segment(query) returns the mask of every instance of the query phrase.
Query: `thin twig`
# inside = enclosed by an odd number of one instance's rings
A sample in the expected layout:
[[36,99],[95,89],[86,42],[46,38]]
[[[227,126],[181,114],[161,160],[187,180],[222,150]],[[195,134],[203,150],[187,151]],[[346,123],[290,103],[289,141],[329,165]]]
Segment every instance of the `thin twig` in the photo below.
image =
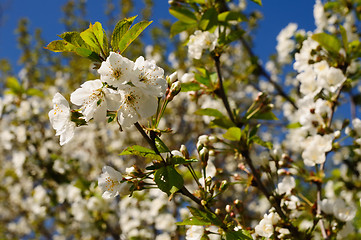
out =
[[[269,82],[274,86],[278,93],[280,95],[286,100],[297,110],[298,108],[293,99],[291,99],[287,93],[283,91],[283,88],[276,82],[275,82],[262,65],[257,62],[257,66],[260,71],[260,74],[264,76],[267,80]],[[250,48],[248,44],[242,36],[240,39],[244,47],[250,56],[251,57],[255,57],[255,55],[251,48]]]

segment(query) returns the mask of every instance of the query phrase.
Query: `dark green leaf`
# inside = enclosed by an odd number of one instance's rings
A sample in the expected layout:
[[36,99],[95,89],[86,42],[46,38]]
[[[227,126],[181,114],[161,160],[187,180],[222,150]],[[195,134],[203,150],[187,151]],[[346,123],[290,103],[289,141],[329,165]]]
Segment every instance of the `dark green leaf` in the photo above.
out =
[[113,31],[111,39],[111,44],[113,51],[117,51],[119,48],[119,43],[121,39],[127,31],[128,31],[134,20],[137,16],[133,16],[133,17],[123,19],[117,23]]
[[194,114],[199,115],[214,116],[212,117],[222,118],[224,116],[219,110],[211,108],[206,108],[202,109],[198,109],[195,113],[194,111]]
[[172,24],[170,32],[170,36],[173,37],[182,32],[188,29],[190,29],[198,25],[196,23],[188,24],[181,21],[176,21],[176,22]]
[[223,117],[224,118],[217,118],[211,121],[210,126],[211,128],[220,127],[226,129],[230,129],[228,128],[236,126],[234,124],[234,123],[227,118]]
[[241,137],[242,132],[240,128],[236,127],[231,127],[231,129],[230,127],[224,135],[223,133],[223,137],[226,139],[233,141],[239,141]]
[[246,231],[244,230],[240,230],[236,231],[227,231],[225,234],[226,240],[253,240],[252,236]]
[[209,222],[214,225],[219,226],[220,226],[223,224],[221,220],[213,213],[209,211],[205,210],[197,209],[193,207],[189,207],[188,205],[188,208],[190,211],[192,215],[192,219],[193,217],[201,221],[208,222]]
[[338,53],[341,48],[341,44],[338,38],[334,36],[326,33],[317,33],[312,35],[312,39],[316,41],[324,48],[331,53],[333,53],[338,54]]
[[204,31],[211,31],[211,32],[217,27],[218,21],[217,16],[218,14],[216,9],[214,8],[210,8],[206,10],[202,16],[199,25],[200,29],[201,29]]
[[154,160],[161,160],[161,157],[152,150],[138,145],[134,145],[127,148],[120,153],[120,155],[133,155],[145,157]]
[[225,12],[223,12],[218,15],[218,21],[223,22],[235,21],[239,22],[246,21],[247,19],[247,17],[243,14],[241,12],[227,11]]
[[181,83],[181,92],[196,91],[201,89],[201,87],[198,83],[192,82],[189,82],[185,83]]
[[163,141],[158,137],[156,137],[155,140],[155,144],[159,152],[162,153],[170,152],[169,148],[165,145]]
[[118,46],[120,54],[121,53],[137,38],[144,30],[144,29],[152,23],[152,21],[141,21],[133,26],[131,29],[126,32],[120,40]]
[[168,194],[169,195],[176,193],[177,191],[183,187],[184,181],[181,175],[171,166],[166,166],[156,170],[156,171],[154,175],[154,180],[160,190]]
[[170,14],[172,15],[182,22],[186,23],[191,24],[197,23],[197,19],[193,12],[190,10],[186,8],[182,7],[171,7],[169,10]]
[[178,156],[173,156],[170,158],[170,162],[172,165],[179,164],[187,164],[189,163],[196,162],[199,160],[195,159],[185,159],[184,157]]

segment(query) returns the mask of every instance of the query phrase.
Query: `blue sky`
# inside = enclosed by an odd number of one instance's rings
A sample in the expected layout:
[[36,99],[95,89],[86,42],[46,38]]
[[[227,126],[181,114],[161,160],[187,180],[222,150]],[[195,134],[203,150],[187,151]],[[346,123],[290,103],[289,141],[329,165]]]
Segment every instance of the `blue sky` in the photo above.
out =
[[[58,39],[57,35],[62,33],[65,30],[60,20],[63,15],[61,10],[63,5],[68,1],[62,0],[52,0],[48,1],[42,0],[0,0],[1,9],[0,16],[0,58],[8,58],[17,72],[21,67],[17,62],[21,53],[16,42],[16,35],[15,30],[20,18],[25,17],[30,20],[30,31],[32,32],[37,28],[41,28],[43,38],[48,42]],[[255,52],[264,62],[269,55],[275,52],[276,41],[276,37],[280,30],[290,22],[298,23],[299,27],[311,32],[315,28],[313,16],[313,10],[314,0],[305,0],[301,1],[289,0],[263,0],[263,8],[250,1],[248,4],[250,8],[257,8],[263,13],[264,17],[260,24],[260,28],[256,31]],[[106,21],[104,14],[105,5],[106,1],[87,0],[87,20],[91,22],[97,21],[102,22]],[[155,0],[154,19],[153,26],[158,20],[171,17],[168,11],[169,6],[166,0]],[[139,0],[136,2],[143,2]]]

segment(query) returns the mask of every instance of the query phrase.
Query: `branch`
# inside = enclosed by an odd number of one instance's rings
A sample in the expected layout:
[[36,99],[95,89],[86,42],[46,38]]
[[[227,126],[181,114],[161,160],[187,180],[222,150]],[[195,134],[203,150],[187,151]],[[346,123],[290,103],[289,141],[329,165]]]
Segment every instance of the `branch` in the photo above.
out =
[[[287,93],[283,91],[282,87],[276,82],[275,82],[264,68],[257,62],[257,66],[260,71],[260,74],[264,76],[267,80],[268,81],[274,86],[278,93],[280,95],[286,100],[297,110],[298,108],[293,99],[290,98]],[[244,47],[250,56],[251,57],[256,57],[252,50],[249,46],[248,44],[242,36],[240,39]]]

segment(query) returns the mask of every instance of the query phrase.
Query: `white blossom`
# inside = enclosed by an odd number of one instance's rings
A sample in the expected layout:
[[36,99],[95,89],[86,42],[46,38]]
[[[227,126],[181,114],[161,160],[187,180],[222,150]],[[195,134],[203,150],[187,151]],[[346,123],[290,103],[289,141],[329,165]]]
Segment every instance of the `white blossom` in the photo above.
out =
[[165,93],[167,87],[167,83],[164,77],[164,70],[156,65],[154,61],[149,61],[145,60],[141,55],[135,62],[134,69],[134,73],[138,78],[132,78],[132,83],[137,87],[141,89],[146,93],[153,96],[159,97],[163,97]]
[[141,89],[129,86],[130,85],[125,85],[124,88],[118,91],[121,96],[121,101],[120,106],[118,110],[118,119],[120,124],[125,127],[129,127],[133,124],[144,118],[150,117],[156,113],[157,107],[158,102],[156,97],[149,95],[145,93]]
[[121,191],[122,193],[123,186],[121,182],[123,178],[122,174],[111,167],[109,166],[104,166],[102,170],[103,172],[98,179],[98,184],[99,188],[103,191],[102,198],[107,199],[117,196]]
[[217,36],[214,34],[207,31],[203,32],[199,30],[196,30],[193,35],[190,36],[188,44],[187,43],[188,49],[188,57],[196,59],[200,59],[202,55],[202,51],[205,49],[209,49],[207,50],[212,51],[214,50],[217,43]]
[[278,183],[277,189],[279,194],[284,194],[285,192],[287,196],[288,195],[290,194],[292,189],[296,187],[295,179],[291,176],[285,176],[280,183]]
[[356,213],[356,209],[352,206],[346,206],[346,204],[344,200],[340,198],[339,198],[335,200],[334,205],[333,212],[335,217],[340,220],[344,222],[352,221],[351,220],[355,218]]
[[193,225],[189,227],[186,233],[186,240],[200,240],[202,237],[204,233],[204,227],[202,226]]
[[115,87],[122,88],[126,83],[130,82],[137,77],[133,71],[134,66],[134,62],[124,57],[119,54],[114,52],[110,52],[110,54],[106,60],[102,62],[101,66],[98,70],[100,77],[101,81],[105,82]]
[[80,109],[85,118],[86,123],[87,122],[94,117],[95,121],[100,121],[105,120],[107,108],[106,103],[104,98],[104,94],[102,91],[103,87],[103,83],[99,80],[94,80],[92,81],[88,81],[82,84],[81,87],[74,91],[71,95],[70,99],[72,103],[81,107]]
[[290,53],[294,50],[296,44],[294,40],[290,38],[292,38],[294,34],[297,29],[297,24],[293,23],[289,23],[279,34],[277,37],[277,42],[278,42],[276,47],[277,53],[278,62],[282,64],[286,64],[291,62],[292,61]]
[[53,99],[53,108],[49,113],[49,118],[52,126],[56,131],[56,136],[60,136],[60,145],[63,145],[67,143],[73,138],[75,129],[75,123],[71,121],[70,116],[71,118],[71,114],[69,105],[67,101],[60,93],[56,93]]

